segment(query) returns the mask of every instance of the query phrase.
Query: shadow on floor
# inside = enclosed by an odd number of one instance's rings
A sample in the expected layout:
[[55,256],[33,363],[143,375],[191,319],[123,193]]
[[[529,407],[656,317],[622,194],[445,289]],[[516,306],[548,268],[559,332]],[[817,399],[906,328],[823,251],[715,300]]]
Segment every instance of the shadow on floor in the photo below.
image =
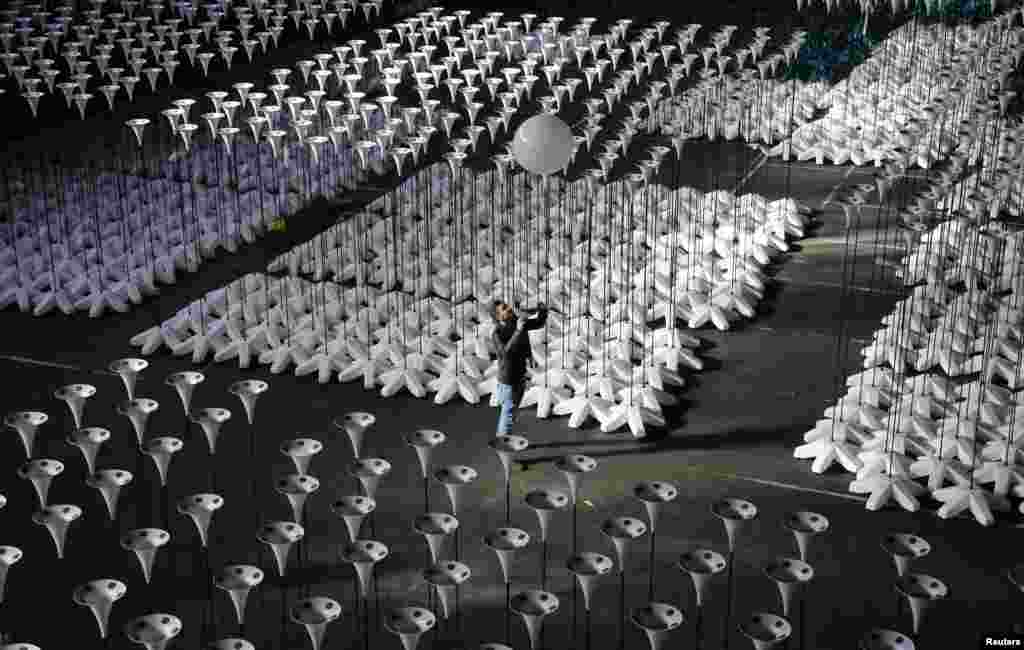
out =
[[[597,458],[614,457],[635,454],[649,454],[661,451],[677,451],[691,449],[716,449],[755,446],[760,443],[782,441],[792,434],[791,428],[774,428],[758,429],[741,427],[732,430],[697,436],[649,436],[643,440],[614,438],[550,442],[531,445],[530,449],[573,449],[591,447],[624,447],[619,450],[594,452],[591,456]],[[536,465],[553,462],[559,459],[563,455],[551,455],[534,457],[519,461],[524,470]]]

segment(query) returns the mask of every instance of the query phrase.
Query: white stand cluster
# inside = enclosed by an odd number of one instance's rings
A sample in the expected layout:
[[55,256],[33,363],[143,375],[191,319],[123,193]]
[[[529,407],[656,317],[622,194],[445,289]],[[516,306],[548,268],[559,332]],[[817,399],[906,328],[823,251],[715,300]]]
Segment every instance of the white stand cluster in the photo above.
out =
[[[536,94],[545,110],[556,114],[572,103],[585,101],[588,115],[578,146],[597,147],[603,109],[634,99],[621,153],[626,156],[631,135],[645,126],[650,133],[667,121],[665,97],[677,97],[682,81],[699,74],[704,95],[738,97],[712,111],[714,119],[695,115],[703,102],[692,93],[685,106],[673,106],[688,134],[752,138],[751,124],[766,142],[792,132],[792,121],[808,118],[793,115],[782,83],[774,95],[761,90],[793,58],[788,54],[763,55],[771,40],[768,28],[759,28],[754,42],[730,48],[734,28],[724,28],[712,36],[717,47],[691,53],[699,24],[678,31],[673,45],[664,20],[627,42],[632,20],[620,20],[608,34],[591,35],[589,19],[560,32],[559,21],[542,22],[533,32],[520,21],[500,23],[501,12],[491,13],[467,29],[467,12],[444,16],[439,6],[393,27],[379,32],[380,49],[358,39],[270,73],[275,82],[264,91],[252,80],[206,94],[213,112],[201,113],[200,100],[178,99],[159,116],[129,120],[125,134],[133,150],[124,153],[123,167],[146,168],[142,175],[109,172],[17,197],[14,224],[0,229],[0,308],[13,305],[34,313],[87,311],[94,317],[130,309],[184,272],[192,272],[221,249],[232,253],[319,196],[330,198],[384,170],[415,164],[435,135],[451,142],[455,161],[475,151],[480,137],[507,137],[511,121]],[[215,54],[198,50],[202,39],[208,46],[221,15],[199,16],[175,5],[176,15],[131,18],[132,10],[112,15],[110,29],[102,16],[77,29],[82,42],[66,46],[66,63],[82,77],[68,89],[89,98],[90,64],[76,60],[95,46],[98,77],[110,76],[108,90],[145,72],[153,89],[162,70],[172,78],[179,46],[206,70]],[[256,14],[244,9],[234,13],[247,57],[287,26],[282,12],[261,11],[258,19],[268,31],[252,33]],[[349,0],[340,0],[332,12],[304,18],[310,7],[291,12],[295,29],[317,34],[355,10]],[[169,160],[151,161],[150,131],[157,127],[178,149]],[[218,31],[219,54],[228,67],[237,49],[230,33]],[[413,78],[420,106],[401,106],[395,92]],[[109,59],[118,55],[117,42],[136,75],[128,76]],[[469,393],[455,372],[445,379],[445,392]],[[323,376],[332,364],[319,355],[311,368]],[[379,11],[378,3],[361,3],[367,22]],[[432,64],[441,40],[447,47],[444,63]],[[387,94],[370,103],[367,95],[383,86]],[[150,52],[162,67],[144,67]],[[728,94],[717,88],[722,78],[730,85]],[[813,98],[825,90],[817,86],[808,91]]]
[[[704,367],[695,351],[699,341],[683,331],[709,325],[725,331],[736,321],[754,317],[763,291],[763,267],[804,233],[807,211],[790,199],[768,201],[759,195],[631,186],[625,180],[608,186],[611,200],[593,205],[591,220],[582,213],[553,230],[547,248],[529,246],[543,227],[540,215],[561,196],[536,190],[534,206],[507,206],[516,229],[498,228],[501,217],[469,206],[465,214],[444,215],[445,201],[438,198],[437,217],[425,221],[385,196],[366,211],[269,264],[272,272],[292,271],[287,277],[249,275],[183,309],[176,318],[132,340],[147,353],[146,340],[159,335],[176,354],[189,352],[181,344],[204,331],[217,360],[260,361],[276,372],[316,373],[320,380],[360,381],[388,397],[402,391],[443,403],[457,396],[472,404],[494,392],[496,369],[491,343],[491,301],[502,295],[529,303],[546,302],[552,310],[548,325],[530,338],[537,364],[522,406],[537,407],[538,416],[567,415],[575,428],[593,416],[606,432],[626,427],[641,437],[648,426],[663,426],[662,408],[677,403],[671,392],[684,386],[684,373]],[[398,194],[411,203],[428,177],[436,196],[451,192],[444,168],[433,168],[406,182]],[[631,208],[647,192],[663,206],[681,205],[676,219],[663,209],[650,225]],[[495,179],[482,176],[454,187],[463,197],[491,195]],[[513,264],[509,251],[531,251]],[[622,236],[624,232],[649,233],[644,239]],[[588,247],[593,272],[584,272]]]
[[[951,28],[939,22],[930,24],[907,23],[892,31],[863,63],[821,97],[817,107],[829,109],[822,117],[799,127],[792,136],[769,149],[769,155],[823,164],[827,160],[836,165],[850,163],[860,166],[872,164],[876,167],[909,156],[909,166],[930,169],[960,143],[951,133],[956,133],[955,122],[974,109],[973,103],[982,87],[979,79],[967,61],[989,42],[987,27],[961,23]],[[1015,93],[1005,88],[1000,93],[1001,101],[1010,101]],[[970,76],[969,84],[960,82]],[[974,143],[975,151],[981,143]]]
[[381,14],[385,0],[331,0],[322,13],[307,6],[297,12],[271,11],[263,3],[237,8],[225,4],[172,3],[145,11],[143,3],[133,0],[126,4],[100,1],[85,5],[63,2],[53,10],[35,14],[32,20],[21,20],[15,10],[0,25],[4,52],[0,55],[7,77],[12,79],[33,117],[37,117],[41,102],[61,104],[84,120],[91,106],[113,111],[119,101],[134,102],[138,86],[144,78],[149,92],[155,94],[165,85],[173,87],[176,71],[181,65],[200,70],[205,78],[211,71],[230,70],[240,51],[251,64],[257,55],[277,46],[285,32],[289,39],[317,39],[343,32],[349,23],[360,22],[363,29],[370,28]]
[[[946,107],[964,106],[958,114],[964,139],[941,152],[942,173],[902,214],[908,253],[899,261],[897,273],[910,292],[885,319],[863,352],[863,370],[847,379],[847,392],[829,409],[795,452],[796,458],[813,459],[812,471],[822,473],[837,463],[856,476],[849,490],[868,495],[867,509],[876,510],[892,502],[912,512],[920,509],[920,497],[928,493],[942,505],[937,512],[943,519],[968,512],[985,527],[994,523],[996,513],[1010,509],[1009,493],[1024,494],[1024,439],[1019,435],[1017,391],[1024,386],[1022,378],[1024,305],[1022,298],[1024,235],[995,221],[1006,202],[1006,186],[998,182],[999,177],[1015,178],[1020,165],[1014,136],[1021,131],[1000,119],[1006,108],[997,98],[981,96],[985,89],[994,87],[1004,68],[996,63],[974,76],[962,60],[941,59],[935,74],[971,81],[920,105],[927,119],[915,120],[918,132],[934,143],[933,128],[947,118]],[[1004,61],[1024,52],[1015,39],[981,36],[1022,31],[1002,17],[997,17],[976,31],[960,30],[950,35],[968,59]],[[866,186],[837,201],[848,214],[862,210],[869,192],[884,194],[921,155],[907,142],[876,180],[876,187]],[[961,190],[955,181],[983,154],[985,176],[964,202],[954,198]],[[933,222],[936,204],[944,211],[937,224]],[[971,125],[1005,126],[1001,132]]]

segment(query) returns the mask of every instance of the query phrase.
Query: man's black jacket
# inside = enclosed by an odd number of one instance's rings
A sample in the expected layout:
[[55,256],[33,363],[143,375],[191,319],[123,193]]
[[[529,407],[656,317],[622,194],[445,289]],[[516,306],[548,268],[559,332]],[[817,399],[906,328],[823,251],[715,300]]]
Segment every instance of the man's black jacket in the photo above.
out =
[[509,385],[517,385],[526,379],[527,364],[531,351],[528,332],[543,327],[547,318],[547,310],[542,308],[535,316],[517,321],[513,320],[502,322],[497,322],[492,338],[498,354],[498,382]]

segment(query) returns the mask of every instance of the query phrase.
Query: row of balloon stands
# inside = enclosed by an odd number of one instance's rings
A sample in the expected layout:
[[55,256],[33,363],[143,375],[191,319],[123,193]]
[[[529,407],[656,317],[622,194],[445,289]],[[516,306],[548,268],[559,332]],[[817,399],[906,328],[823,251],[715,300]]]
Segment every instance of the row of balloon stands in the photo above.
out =
[[[862,503],[811,491],[802,492],[736,478],[713,451],[701,452],[702,461],[675,451],[624,455],[613,437],[587,431],[591,444],[565,448],[562,427],[522,416],[528,446],[493,439],[493,411],[407,400],[399,415],[391,401],[363,393],[357,386],[320,387],[313,383],[211,366],[193,389],[187,426],[179,390],[165,381],[182,364],[156,356],[134,384],[135,407],[156,404],[143,432],[150,455],[142,457],[132,422],[124,382],[113,374],[82,376],[98,389],[85,403],[82,422],[98,442],[102,425],[112,434],[100,444],[92,479],[82,452],[56,431],[75,429],[70,408],[55,398],[41,402],[49,419],[38,428],[30,467],[18,432],[8,427],[4,457],[13,458],[3,484],[5,543],[22,553],[5,571],[4,630],[50,648],[70,629],[83,638],[99,638],[88,590],[73,591],[95,580],[98,590],[119,595],[110,612],[108,648],[129,648],[123,627],[138,616],[168,613],[183,625],[171,647],[240,636],[260,647],[309,644],[309,636],[290,611],[305,598],[330,597],[344,612],[326,627],[325,648],[338,643],[398,648],[390,610],[417,605],[433,615],[437,624],[421,638],[422,647],[445,647],[453,641],[506,643],[513,648],[531,647],[522,615],[541,590],[558,598],[558,608],[542,619],[537,647],[639,647],[646,642],[642,621],[667,642],[724,648],[722,630],[730,629],[729,647],[747,647],[752,613],[783,617],[789,627],[789,644],[832,644],[875,628],[894,630],[920,646],[967,633],[946,622],[966,616],[996,630],[1013,623],[1000,609],[1014,592],[1006,576],[1013,540],[1006,530],[976,530],[967,522],[912,517],[900,512],[863,513]],[[69,524],[60,560],[43,516],[33,517],[44,475],[53,478],[45,492],[50,513],[71,504],[82,514]],[[925,607],[915,629],[913,612],[921,603],[897,595],[920,575],[933,577],[950,590]],[[228,389],[242,379],[268,382],[249,425],[242,400]],[[163,489],[154,453],[169,430],[183,443],[171,456]],[[54,369],[27,370],[23,379],[57,389],[71,374]],[[966,560],[963,546],[982,535],[989,553]],[[376,415],[371,418],[334,410],[339,397]],[[202,409],[230,410],[210,454],[212,422],[226,414]],[[511,457],[508,520],[502,453]],[[578,576],[592,574],[589,615]],[[232,598],[249,588],[241,626]],[[376,542],[368,548],[346,546],[358,521],[358,538]],[[805,566],[814,572],[809,582],[783,577]],[[110,488],[122,484],[110,521]],[[357,569],[372,570],[362,592]],[[198,375],[178,376],[171,383],[196,382]],[[514,458],[543,460],[523,469]],[[426,431],[405,426],[410,420],[435,428]],[[63,621],[60,629],[45,627],[51,616]],[[353,434],[364,462],[356,466]],[[666,607],[642,610],[651,601]],[[898,584],[898,566],[908,577]]]
[[[184,89],[209,85],[212,81],[229,79],[256,67],[269,68],[280,62],[283,52],[308,50],[314,45],[342,39],[372,36],[372,30],[410,10],[406,5],[344,2],[311,27],[262,3],[237,12],[226,6],[190,5],[187,11],[166,4],[158,13],[147,7],[111,8],[114,19],[101,27],[117,30],[112,41],[104,39],[105,33],[84,29],[96,17],[88,12],[106,9],[105,5],[76,6],[72,3],[56,3],[27,23],[17,10],[0,18],[3,39],[4,92],[0,97],[9,118],[8,128],[26,124],[29,134],[41,126],[51,127],[62,122],[102,118],[130,106],[147,103],[170,88]],[[76,159],[74,153],[66,152],[68,160]]]

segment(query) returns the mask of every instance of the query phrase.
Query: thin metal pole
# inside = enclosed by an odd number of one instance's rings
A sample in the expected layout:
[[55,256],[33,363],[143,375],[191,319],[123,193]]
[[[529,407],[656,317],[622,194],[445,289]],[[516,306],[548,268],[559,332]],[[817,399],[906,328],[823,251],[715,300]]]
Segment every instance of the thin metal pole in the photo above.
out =
[[734,563],[735,551],[731,548],[728,555],[726,606],[726,614],[724,618],[722,634],[723,634],[722,643],[723,650],[728,650],[729,646],[730,628],[730,623],[732,608],[734,577]]

